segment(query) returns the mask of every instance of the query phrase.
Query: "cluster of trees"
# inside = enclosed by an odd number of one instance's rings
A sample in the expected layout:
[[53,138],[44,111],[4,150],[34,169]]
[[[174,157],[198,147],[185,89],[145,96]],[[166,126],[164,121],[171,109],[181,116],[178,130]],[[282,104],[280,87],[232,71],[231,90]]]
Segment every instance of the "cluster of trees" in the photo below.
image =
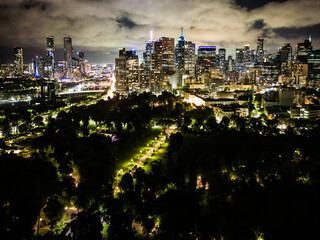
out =
[[[0,159],[0,188],[4,194],[0,195],[0,235],[8,239],[107,239],[262,239],[294,238],[309,239],[317,233],[320,193],[320,161],[320,156],[316,145],[319,138],[319,124],[315,121],[307,130],[305,121],[288,123],[295,130],[279,132],[277,120],[249,119],[236,117],[223,119],[218,124],[211,108],[193,108],[172,94],[165,92],[157,97],[148,93],[133,95],[123,99],[116,97],[90,106],[72,107],[69,112],[61,111],[55,119],[50,119],[44,135],[33,142],[34,154],[29,158],[24,158],[11,154],[1,154]],[[160,124],[165,129],[174,123],[181,131],[168,137],[169,145],[165,157],[151,163],[151,173],[146,173],[141,167],[132,173],[125,173],[118,182],[119,193],[114,194],[116,155],[116,145],[109,137],[96,133],[90,133],[88,127],[91,119],[99,126],[104,126],[125,136],[126,132],[135,131],[137,138],[151,130],[151,125]],[[42,236],[34,235],[41,215],[51,230]],[[66,219],[65,206],[75,206],[79,211],[70,219]]]

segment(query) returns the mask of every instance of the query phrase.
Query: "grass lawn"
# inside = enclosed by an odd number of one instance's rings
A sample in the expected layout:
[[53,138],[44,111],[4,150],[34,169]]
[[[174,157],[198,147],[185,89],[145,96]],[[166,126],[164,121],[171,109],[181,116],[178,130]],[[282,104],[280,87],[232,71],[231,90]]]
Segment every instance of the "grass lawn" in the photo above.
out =
[[147,152],[151,148],[147,145],[152,146],[155,141],[155,137],[158,137],[162,129],[160,128],[158,129],[153,129],[147,133],[138,135],[134,132],[126,133],[122,133],[116,137],[119,138],[119,142],[115,142],[115,153],[117,160],[116,169],[123,169],[124,171],[128,168],[133,166],[133,163],[129,160],[133,159],[135,162],[143,156],[143,153]]
[[153,161],[160,160],[164,160],[166,152],[167,152],[168,142],[165,142],[159,146],[157,150],[146,160],[144,165],[142,166],[148,175],[151,171],[151,164]]

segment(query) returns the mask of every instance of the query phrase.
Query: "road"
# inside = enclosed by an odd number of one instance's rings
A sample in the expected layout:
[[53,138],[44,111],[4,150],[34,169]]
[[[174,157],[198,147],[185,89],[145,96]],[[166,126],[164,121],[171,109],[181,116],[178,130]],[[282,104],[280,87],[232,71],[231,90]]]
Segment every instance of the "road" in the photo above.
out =
[[[166,130],[166,135],[162,136],[155,145],[150,148],[135,164],[129,171],[132,175],[134,173],[136,169],[143,165],[144,163],[160,145],[164,143],[166,139],[166,136],[173,132],[175,130],[169,129]],[[118,184],[119,186],[120,177],[117,177],[115,182],[114,185],[114,194],[117,194],[120,190]],[[117,172],[119,172],[118,170]],[[121,173],[121,170],[120,171]]]

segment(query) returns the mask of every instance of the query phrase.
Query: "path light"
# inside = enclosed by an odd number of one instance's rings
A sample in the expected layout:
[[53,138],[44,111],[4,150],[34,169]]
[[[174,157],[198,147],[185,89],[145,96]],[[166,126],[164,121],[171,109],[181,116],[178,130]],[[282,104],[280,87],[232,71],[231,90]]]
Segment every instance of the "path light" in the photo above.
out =
[[142,150],[140,150],[140,153],[142,153]]
[[68,210],[68,207],[65,207],[64,209],[65,211]]

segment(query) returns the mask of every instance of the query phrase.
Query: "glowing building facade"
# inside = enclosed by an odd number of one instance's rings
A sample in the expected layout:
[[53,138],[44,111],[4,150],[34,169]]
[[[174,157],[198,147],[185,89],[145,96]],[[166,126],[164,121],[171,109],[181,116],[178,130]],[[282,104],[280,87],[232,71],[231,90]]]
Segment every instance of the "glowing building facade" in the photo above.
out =
[[64,52],[65,70],[65,77],[68,78],[72,78],[72,59],[74,55],[74,50],[72,46],[72,38],[70,37],[64,37]]
[[14,50],[14,69],[15,69],[14,71],[16,76],[22,75],[23,73],[23,51],[22,47],[15,47]]
[[55,70],[55,65],[54,50],[55,52],[54,45],[54,37],[52,36],[47,36],[47,46],[46,51],[45,68],[45,74],[47,78],[52,79],[54,78]]

